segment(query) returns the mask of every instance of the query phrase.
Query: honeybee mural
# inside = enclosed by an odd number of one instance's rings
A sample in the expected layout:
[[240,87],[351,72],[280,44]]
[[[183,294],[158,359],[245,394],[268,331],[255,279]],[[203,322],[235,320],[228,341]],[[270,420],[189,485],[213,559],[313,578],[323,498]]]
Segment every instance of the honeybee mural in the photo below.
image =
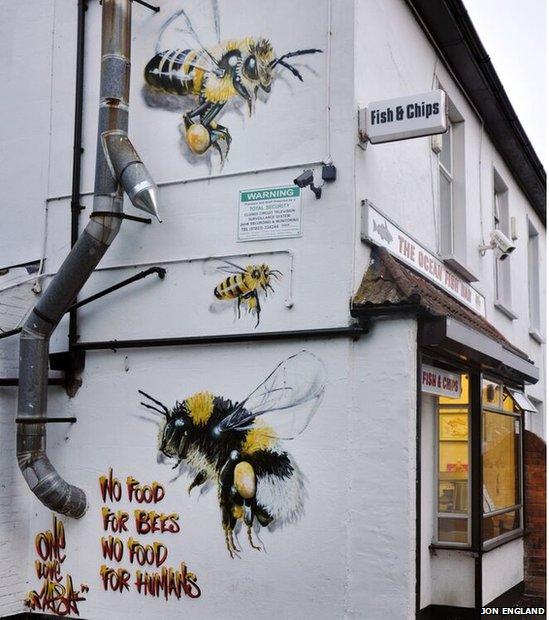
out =
[[217,300],[224,302],[236,302],[237,317],[241,318],[241,307],[243,303],[247,312],[256,316],[256,328],[259,324],[261,311],[260,292],[266,299],[269,291],[274,292],[271,282],[279,279],[283,276],[279,270],[271,269],[267,264],[250,264],[244,268],[232,262],[223,260],[224,265],[218,266],[216,270],[230,274],[227,278],[217,284],[213,292]]
[[[212,146],[218,153],[223,163],[230,149],[232,139],[229,129],[219,123],[219,118],[227,104],[235,100],[245,100],[250,117],[259,92],[269,93],[279,68],[285,69],[303,83],[303,77],[300,71],[288,61],[292,58],[320,53],[318,48],[300,49],[277,55],[270,39],[259,36],[249,36],[239,39],[221,41],[217,2],[213,2],[213,9],[216,43],[203,45],[186,11],[182,9],[170,17],[161,29],[155,54],[146,65],[144,73],[146,84],[151,88],[170,95],[195,98],[196,102],[193,107],[184,112],[182,124],[180,128],[188,147],[193,154],[204,155]],[[178,46],[164,49],[161,42],[163,33],[175,23],[177,24]]]
[[305,484],[304,477],[290,453],[286,451],[283,442],[297,437],[306,429],[321,403],[325,390],[325,372],[323,362],[310,352],[301,351],[277,365],[264,381],[240,403],[205,391],[197,393],[174,405],[171,409],[143,391],[138,391],[149,401],[140,403],[163,416],[159,437],[159,450],[165,457],[175,460],[174,469],[184,463],[193,472],[194,478],[188,489],[189,495],[194,488],[209,482],[216,484],[226,547],[232,559],[242,551],[236,540],[237,531],[245,527],[249,544],[254,549],[261,550],[254,540],[253,529],[259,542],[258,529],[295,522],[303,512],[305,496]]

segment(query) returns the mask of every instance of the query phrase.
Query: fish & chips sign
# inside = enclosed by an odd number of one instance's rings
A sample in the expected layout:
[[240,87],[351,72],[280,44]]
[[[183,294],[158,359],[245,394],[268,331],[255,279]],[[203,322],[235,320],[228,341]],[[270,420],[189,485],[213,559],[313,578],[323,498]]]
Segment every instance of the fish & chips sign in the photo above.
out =
[[446,371],[429,365],[423,364],[421,374],[421,390],[424,392],[450,398],[460,398],[461,394],[461,383],[459,374]]
[[392,99],[373,102],[366,107],[359,110],[359,131],[360,137],[363,142],[367,140],[374,144],[401,140],[444,133],[447,131],[448,125],[446,93],[439,89],[430,92]]

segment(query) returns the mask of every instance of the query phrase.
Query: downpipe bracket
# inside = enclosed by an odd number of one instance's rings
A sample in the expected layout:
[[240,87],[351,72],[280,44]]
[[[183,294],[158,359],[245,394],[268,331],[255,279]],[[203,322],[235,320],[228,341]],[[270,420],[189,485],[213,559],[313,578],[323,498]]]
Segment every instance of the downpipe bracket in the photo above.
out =
[[21,424],[38,424],[61,423],[75,423],[78,419],[75,417],[54,417],[46,418],[38,416],[32,417],[17,417],[15,420],[16,423]]
[[128,214],[122,213],[116,213],[108,211],[94,211],[90,214],[90,218],[98,216],[105,216],[114,217],[122,220],[126,220],[138,222],[148,224],[152,224],[152,219],[137,216],[133,216]]

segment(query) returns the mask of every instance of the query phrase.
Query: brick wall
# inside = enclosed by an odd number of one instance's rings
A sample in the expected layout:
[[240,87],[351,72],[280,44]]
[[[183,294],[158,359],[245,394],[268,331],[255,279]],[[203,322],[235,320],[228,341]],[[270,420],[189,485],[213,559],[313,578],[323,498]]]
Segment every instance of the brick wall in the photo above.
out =
[[545,597],[546,581],[546,443],[531,431],[525,431],[524,444],[526,519],[525,556],[525,593]]

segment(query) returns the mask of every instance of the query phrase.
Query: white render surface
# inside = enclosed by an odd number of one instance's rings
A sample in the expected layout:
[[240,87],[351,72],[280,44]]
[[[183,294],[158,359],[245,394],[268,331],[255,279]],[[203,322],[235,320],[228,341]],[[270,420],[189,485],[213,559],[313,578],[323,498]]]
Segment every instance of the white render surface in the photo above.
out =
[[[87,353],[82,389],[70,400],[60,388],[49,388],[51,415],[76,415],[77,425],[49,425],[48,453],[61,474],[87,491],[91,508],[81,521],[64,520],[68,557],[62,568],[91,589],[79,607],[83,618],[195,618],[199,620],[243,618],[412,619],[415,605],[416,327],[412,320],[379,321],[356,343],[340,339]],[[479,280],[471,284],[486,297],[487,319],[534,360],[541,372],[540,383],[525,390],[545,407],[545,347],[529,335],[527,268],[528,218],[539,233],[541,317],[545,317],[545,230],[490,141],[463,93],[443,67],[403,0],[327,0],[234,2],[235,10],[221,13],[227,36],[268,36],[279,53],[318,45],[324,52],[298,61],[304,83],[281,71],[268,98],[257,102],[253,117],[237,104],[221,116],[234,137],[230,155],[222,170],[215,156],[191,162],[179,137],[180,112],[147,107],[142,91],[144,65],[153,53],[155,32],[180,2],[165,0],[159,17],[134,3],[130,136],[158,182],[163,224],[143,225],[124,221],[120,235],[80,295],[84,298],[153,264],[168,269],[164,282],[153,276],[87,306],[79,314],[79,340],[207,335],[339,327],[350,324],[349,303],[370,261],[370,248],[360,241],[360,202],[366,198],[436,255],[438,250],[438,168],[428,137],[360,149],[357,145],[357,110],[371,101],[431,90],[437,78],[465,120],[467,215],[464,264]],[[245,547],[241,560],[230,560],[224,543],[215,491],[187,497],[187,481],[156,461],[156,428],[148,412],[138,406],[140,388],[172,404],[201,389],[240,399],[281,360],[304,347],[325,361],[329,375],[326,397],[307,432],[287,446],[307,477],[306,511],[301,523],[263,536],[267,555]],[[5,119],[2,131],[4,219],[0,234],[0,267],[45,258],[44,274],[55,273],[69,250],[73,115],[77,4],[72,0],[35,0],[21,4],[0,0],[6,19],[2,21],[0,41],[6,60],[0,72],[12,95],[1,99]],[[168,491],[161,510],[181,513],[183,526],[177,538],[165,540],[175,561],[187,561],[205,591],[199,600],[155,599],[100,591],[101,529],[98,477],[112,467],[122,481],[131,474],[144,483],[157,479]],[[4,473],[0,491],[0,617],[23,611],[24,594],[40,585],[34,574],[34,535],[51,527],[52,513],[39,505],[21,477],[15,457],[16,387],[0,387],[0,466]],[[337,168],[337,182],[324,185],[321,201],[303,189],[303,238],[236,243],[237,202],[239,190],[287,185],[307,167],[320,182],[321,162],[332,159]],[[428,552],[433,527],[432,440],[428,399],[424,397],[422,459],[421,604],[474,605],[474,559],[457,551]],[[256,260],[272,262],[285,275],[264,307],[257,329],[251,316],[236,319],[232,307],[219,315],[209,310],[215,280],[204,258],[221,256],[245,265]],[[510,258],[514,321],[494,307],[493,253],[481,257],[477,249],[491,229],[493,168],[509,187],[509,215],[517,219],[517,249]],[[89,2],[86,31],[82,228],[91,213],[99,69],[99,2]],[[517,542],[485,555],[485,595],[488,601],[519,578],[523,553]],[[0,377],[13,377],[17,367],[17,339],[0,340]],[[63,319],[52,340],[52,351],[66,351],[68,324]],[[546,425],[528,421],[540,435]],[[13,295],[28,295],[28,285]]]
[[503,593],[519,583],[524,579],[523,569],[524,551],[523,539],[518,539],[484,554],[482,564],[483,604],[487,604]]
[[[92,620],[108,617],[145,619],[178,617],[239,619],[255,615],[262,618],[356,618],[413,617],[415,533],[413,489],[415,478],[415,321],[380,322],[371,333],[356,342],[340,339],[162,349],[155,352],[154,373],[149,351],[90,354],[86,371],[89,379],[69,405],[63,393],[52,394],[50,409],[78,413],[79,422],[71,429],[54,429],[50,434],[50,450],[62,472],[87,490],[91,508],[81,521],[65,521],[67,543],[64,570],[71,572],[76,583],[88,583],[91,589],[79,607],[82,616]],[[202,494],[197,488],[189,498],[187,487],[192,479],[177,476],[168,464],[157,463],[157,417],[139,405],[138,389],[144,389],[171,404],[203,388],[240,401],[279,361],[301,349],[310,351],[326,364],[326,396],[306,431],[299,438],[284,443],[306,478],[305,510],[301,520],[272,533],[265,529],[259,532],[267,553],[250,550],[244,533],[240,534],[241,559],[231,559],[225,547],[215,489]],[[199,599],[156,599],[133,592],[102,592],[98,575],[100,565],[127,566],[102,559],[100,546],[102,501],[97,478],[111,467],[120,481],[131,475],[143,483],[156,480],[165,486],[166,497],[156,510],[180,513],[181,532],[177,535],[138,536],[145,541],[160,540],[169,547],[169,565],[184,561],[196,575],[203,594]],[[27,553],[34,557],[34,534],[51,527],[51,513],[30,496],[32,523]],[[139,507],[124,500],[110,507],[131,510]],[[38,579],[28,574],[29,587],[37,587]],[[378,359],[386,355],[385,369],[380,372]],[[99,444],[96,438],[99,431],[104,438]],[[402,389],[390,389],[397,383]]]
[[[537,342],[529,334],[528,279],[528,218],[539,233],[540,247],[545,247],[545,229],[482,128],[480,121],[461,90],[447,71],[413,17],[406,3],[401,0],[385,0],[381,3],[368,0],[358,0],[356,4],[355,47],[355,94],[358,106],[362,107],[372,101],[427,91],[433,87],[437,79],[463,118],[465,130],[465,180],[466,236],[456,240],[466,248],[460,262],[479,279],[471,284],[486,298],[487,319],[513,344],[528,354],[541,371],[541,379],[535,386],[527,386],[526,393],[545,401],[545,345]],[[356,209],[360,209],[360,200],[367,199],[408,233],[437,256],[439,250],[438,177],[437,157],[431,149],[429,137],[400,142],[368,146],[365,150],[356,147]],[[491,251],[481,256],[477,248],[486,241],[493,226],[493,187],[494,169],[508,187],[509,217],[515,217],[517,230],[516,249],[509,259],[511,274],[511,309],[517,317],[514,321],[495,307],[494,258]],[[355,279],[357,286],[369,259],[369,247],[356,242]],[[546,278],[546,257],[542,252],[539,266],[540,280],[541,316],[545,317]]]

